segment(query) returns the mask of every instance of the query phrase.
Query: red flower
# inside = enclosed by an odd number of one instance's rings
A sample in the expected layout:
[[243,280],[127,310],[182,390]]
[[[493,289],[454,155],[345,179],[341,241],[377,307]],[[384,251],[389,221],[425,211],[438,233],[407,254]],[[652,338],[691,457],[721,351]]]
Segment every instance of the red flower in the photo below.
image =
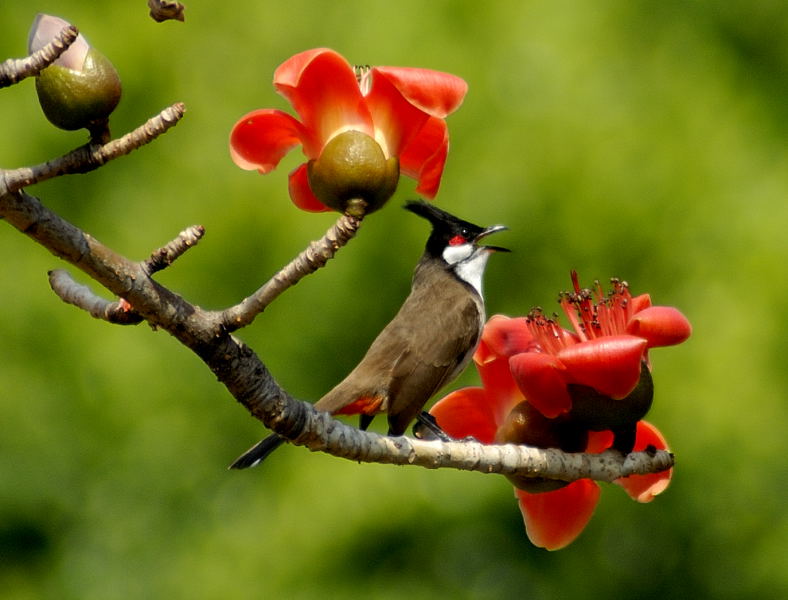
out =
[[[456,438],[472,436],[484,443],[522,443],[540,447],[557,447],[567,451],[601,452],[614,446],[617,434],[589,426],[586,417],[572,406],[574,399],[578,406],[598,397],[615,408],[625,404],[604,395],[612,391],[624,397],[634,394],[644,385],[641,381],[641,361],[645,361],[647,348],[683,341],[690,333],[689,322],[674,308],[652,307],[648,295],[632,298],[625,284],[614,280],[614,291],[605,299],[597,287],[597,304],[591,303],[591,291],[580,290],[573,272],[574,294],[563,294],[561,302],[575,328],[573,332],[562,329],[552,320],[533,312],[529,318],[510,318],[498,315],[488,321],[474,358],[483,386],[457,390],[436,403],[430,411],[444,431]],[[536,545],[552,550],[563,548],[578,536],[591,518],[600,494],[599,485],[587,478],[567,484],[550,480],[527,478],[512,478],[529,539]],[[622,478],[616,481],[635,501],[648,502],[668,486],[673,469],[660,473]],[[667,450],[666,442],[657,429],[638,417],[632,422],[634,450],[642,450],[650,446]],[[629,378],[626,386],[619,385],[614,379],[622,374]],[[638,375],[632,383],[632,371]]]
[[276,109],[258,109],[242,117],[234,126],[230,138],[230,152],[235,163],[242,168],[267,173],[274,169],[285,154],[300,143],[308,160],[290,174],[290,196],[298,207],[309,211],[344,210],[349,196],[359,196],[370,205],[366,212],[379,207],[394,191],[400,171],[418,181],[417,192],[431,199],[437,194],[448,148],[448,135],[444,118],[459,107],[467,90],[467,84],[455,75],[424,69],[391,67],[353,68],[342,56],[330,49],[320,48],[299,53],[283,63],[274,73],[274,87],[290,102],[302,121]]
[[570,384],[586,386],[612,399],[621,400],[633,392],[641,377],[641,366],[648,361],[647,352],[649,348],[681,343],[691,334],[691,327],[687,319],[674,307],[652,306],[648,294],[632,297],[625,282],[613,279],[613,291],[605,297],[598,282],[594,291],[579,288],[577,274],[572,272],[574,291],[562,293],[560,302],[562,309],[573,326],[574,332],[561,328],[554,319],[546,318],[539,309],[533,310],[525,319],[538,347],[532,351],[512,357],[510,366],[515,379],[530,403],[547,417],[552,418],[569,411],[572,406]]

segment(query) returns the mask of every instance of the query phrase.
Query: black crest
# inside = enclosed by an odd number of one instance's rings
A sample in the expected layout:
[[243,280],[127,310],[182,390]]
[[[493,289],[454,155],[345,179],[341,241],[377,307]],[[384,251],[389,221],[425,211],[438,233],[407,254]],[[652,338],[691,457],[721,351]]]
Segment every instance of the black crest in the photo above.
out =
[[473,242],[485,229],[455,216],[424,201],[408,201],[404,208],[428,220],[432,224],[433,230],[426,244],[427,251],[434,256],[441,256],[446,246]]

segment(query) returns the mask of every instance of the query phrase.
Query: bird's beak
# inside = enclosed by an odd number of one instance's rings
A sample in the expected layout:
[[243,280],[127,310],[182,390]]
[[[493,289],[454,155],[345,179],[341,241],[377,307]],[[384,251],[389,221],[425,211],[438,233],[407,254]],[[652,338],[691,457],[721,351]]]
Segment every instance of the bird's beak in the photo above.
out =
[[[485,228],[474,240],[474,244],[478,244],[482,239],[490,235],[501,231],[508,230],[508,227],[501,225],[496,225]],[[483,246],[483,248],[489,251],[500,252],[510,252],[510,250],[506,248],[495,246],[487,246]]]

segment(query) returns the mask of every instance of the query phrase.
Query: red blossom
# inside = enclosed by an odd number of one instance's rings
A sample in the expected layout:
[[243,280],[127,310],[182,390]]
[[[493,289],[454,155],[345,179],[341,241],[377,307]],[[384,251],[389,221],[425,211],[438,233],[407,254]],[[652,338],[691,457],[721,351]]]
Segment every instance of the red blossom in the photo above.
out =
[[617,400],[625,399],[638,385],[642,365],[648,362],[648,348],[678,344],[688,338],[692,330],[688,320],[674,307],[652,306],[649,295],[632,297],[625,282],[614,279],[612,292],[605,296],[598,282],[593,290],[579,288],[577,274],[572,272],[574,291],[562,293],[560,304],[574,331],[561,328],[555,319],[546,317],[540,309],[534,309],[525,320],[538,346],[531,353],[516,355],[510,359],[510,365],[515,379],[529,401],[547,417],[552,418],[569,411],[572,405],[568,386],[575,384],[589,387],[604,395]]
[[[276,167],[285,154],[300,144],[309,162],[299,166],[290,175],[290,195],[297,207],[310,211],[328,211],[327,202],[336,208],[329,193],[315,188],[317,175],[310,173],[309,164],[319,160],[328,143],[345,132],[354,131],[370,137],[378,144],[383,160],[397,160],[395,178],[401,172],[418,180],[417,192],[430,199],[437,194],[448,148],[448,135],[444,118],[459,107],[467,91],[467,84],[460,78],[450,74],[426,69],[391,67],[354,68],[340,55],[331,49],[319,48],[297,54],[281,64],[274,74],[274,88],[290,102],[301,120],[276,109],[263,109],[250,112],[235,123],[230,136],[230,154],[235,163],[242,168],[267,173]],[[379,184],[389,196],[393,191],[389,177]],[[352,162],[347,154],[340,157],[344,163]]]
[[[554,319],[548,319],[539,311],[532,311],[528,318],[492,317],[486,325],[474,358],[483,386],[458,389],[437,402],[430,411],[447,434],[459,439],[471,436],[484,443],[529,443],[542,447],[584,448],[586,452],[599,453],[616,446],[617,432],[591,427],[578,412],[572,410],[573,398],[585,407],[598,396],[615,408],[626,404],[614,398],[636,397],[635,388],[642,388],[641,367],[647,363],[647,348],[680,343],[689,336],[691,328],[685,317],[673,307],[653,307],[648,295],[632,297],[625,282],[613,280],[614,290],[604,297],[598,284],[595,291],[581,290],[573,273],[574,292],[561,295],[561,303],[574,330],[561,329]],[[551,551],[565,547],[583,531],[593,514],[600,495],[598,483],[582,479],[557,488],[547,480],[513,479],[515,491],[530,541]],[[647,503],[668,487],[673,469],[659,473],[629,476],[616,481],[634,500]],[[648,448],[667,449],[666,441],[657,429],[637,415],[631,425],[630,447],[637,452]],[[582,437],[577,437],[578,423],[582,431]],[[536,409],[523,410],[527,403]],[[624,423],[632,416],[625,412]]]

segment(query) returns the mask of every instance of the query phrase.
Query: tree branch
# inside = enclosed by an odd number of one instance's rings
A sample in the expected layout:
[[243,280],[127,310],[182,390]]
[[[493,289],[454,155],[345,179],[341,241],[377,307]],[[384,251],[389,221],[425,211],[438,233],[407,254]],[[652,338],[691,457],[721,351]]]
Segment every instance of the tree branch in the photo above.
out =
[[196,245],[205,234],[205,228],[200,225],[196,226],[192,226],[180,232],[176,238],[161,248],[153,252],[149,258],[143,264],[144,270],[150,275],[166,268],[170,265],[188,250]]
[[517,446],[487,446],[473,442],[430,442],[401,437],[390,438],[352,428],[333,419],[329,414],[316,411],[309,404],[295,400],[278,385],[265,366],[250,348],[227,333],[217,335],[216,321],[222,313],[209,313],[187,302],[150,278],[139,263],[128,261],[53,213],[32,196],[20,192],[0,197],[0,214],[11,224],[62,258],[75,265],[116,294],[126,298],[147,321],[166,330],[199,356],[238,401],[267,426],[295,443],[357,461],[420,466],[430,468],[453,468],[483,472],[559,478],[565,480],[587,477],[609,481],[628,474],[663,470],[672,466],[672,456],[667,453],[636,453],[626,458],[609,452],[600,455],[574,454]]
[[96,295],[87,287],[76,282],[65,270],[57,269],[49,272],[49,283],[54,292],[65,302],[81,308],[94,317],[114,324],[129,325],[139,324],[144,319],[133,310],[129,303],[124,300],[111,302]]
[[52,41],[36,52],[29,56],[21,59],[9,59],[0,64],[0,88],[11,86],[28,77],[37,75],[42,70],[54,62],[78,37],[78,31],[75,26],[69,25],[61,30]]
[[161,112],[133,131],[119,138],[102,145],[88,144],[80,147],[60,157],[32,167],[22,167],[14,170],[0,171],[0,195],[12,194],[27,186],[66,174],[85,173],[100,167],[109,161],[127,154],[152,141],[178,123],[185,113],[185,106],[181,103],[175,103]]
[[261,405],[259,413],[253,412],[278,434],[291,440],[294,444],[307,446],[311,451],[320,451],[358,462],[421,466],[428,469],[447,468],[497,474],[547,478],[568,481],[585,478],[609,482],[629,475],[659,472],[674,467],[673,454],[662,450],[634,452],[626,456],[615,450],[609,450],[599,454],[587,453],[567,453],[557,449],[545,449],[522,445],[487,445],[474,441],[426,441],[402,436],[392,437],[362,431],[339,422],[328,413],[316,411],[308,405],[306,410],[299,404],[286,406],[272,420]]
[[354,237],[361,225],[363,217],[357,217],[345,214],[341,216],[322,238],[313,242],[252,295],[233,307],[226,309],[223,313],[222,320],[227,331],[234,331],[248,325],[277,297],[284,291],[297,283],[304,277],[322,267],[346,244]]

